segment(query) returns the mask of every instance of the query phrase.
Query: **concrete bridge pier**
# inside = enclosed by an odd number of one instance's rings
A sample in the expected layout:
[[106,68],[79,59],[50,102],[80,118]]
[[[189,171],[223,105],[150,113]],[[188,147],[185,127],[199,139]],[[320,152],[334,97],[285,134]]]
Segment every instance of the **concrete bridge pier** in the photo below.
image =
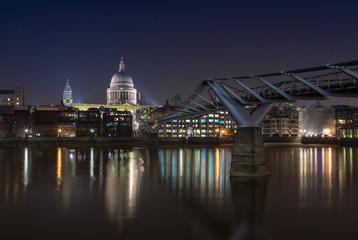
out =
[[[207,80],[206,83],[215,94],[222,104],[227,110],[231,116],[239,126],[236,133],[231,166],[230,173],[230,177],[260,177],[269,175],[265,160],[263,139],[260,126],[265,117],[273,107],[274,103],[266,100],[254,91],[249,88],[241,82],[235,80],[239,85],[245,89],[261,103],[257,104],[256,108],[250,111],[240,105],[239,102],[244,105],[248,103],[235,93],[231,91],[230,92],[226,86],[226,92],[221,86],[218,81],[212,80]],[[232,99],[235,94],[237,101]],[[278,91],[282,91],[277,88],[274,88]]]
[[149,133],[149,147],[155,147],[159,145],[159,142],[158,133]]
[[239,127],[236,132],[233,152],[230,173],[230,177],[264,177],[270,175],[266,162],[265,157],[265,152],[263,139],[261,129],[260,127]]
[[159,145],[159,142],[158,133],[163,124],[159,123],[153,128],[150,124],[143,120],[142,121],[142,122],[147,129],[149,133],[149,147],[155,147]]

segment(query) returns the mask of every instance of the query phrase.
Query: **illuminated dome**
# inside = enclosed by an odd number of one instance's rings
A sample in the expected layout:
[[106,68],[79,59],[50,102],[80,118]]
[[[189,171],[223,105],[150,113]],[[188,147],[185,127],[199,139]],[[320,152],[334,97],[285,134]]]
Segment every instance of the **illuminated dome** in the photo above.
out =
[[135,88],[131,77],[126,73],[123,59],[122,55],[121,60],[119,65],[119,69],[117,73],[115,73],[111,79],[110,86],[111,87],[107,89],[107,104],[121,104],[128,103],[134,105],[138,104],[137,103],[137,92]]
[[118,72],[114,74],[111,80],[110,87],[113,88],[121,88],[119,87],[128,88],[133,88],[134,86],[131,76],[128,75],[125,70],[123,58],[122,56],[120,63]]

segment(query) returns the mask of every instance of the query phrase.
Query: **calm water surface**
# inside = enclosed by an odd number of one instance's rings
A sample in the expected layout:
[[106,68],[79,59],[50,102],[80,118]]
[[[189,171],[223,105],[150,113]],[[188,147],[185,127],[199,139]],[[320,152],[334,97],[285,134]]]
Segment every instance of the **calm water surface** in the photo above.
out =
[[320,147],[305,146],[295,147],[281,147],[269,146],[266,148],[269,167],[272,172],[271,177],[252,180],[232,178],[228,177],[231,158],[231,148],[208,148],[110,149],[93,148],[83,149],[55,148],[24,148],[0,149],[0,239],[187,239],[270,239],[358,239],[357,229],[358,217],[358,148]]

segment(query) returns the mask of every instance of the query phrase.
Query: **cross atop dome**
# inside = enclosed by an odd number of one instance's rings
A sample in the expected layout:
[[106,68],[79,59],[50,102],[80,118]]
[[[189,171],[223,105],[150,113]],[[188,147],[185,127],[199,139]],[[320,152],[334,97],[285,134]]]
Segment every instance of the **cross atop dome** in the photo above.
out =
[[119,66],[119,72],[125,72],[125,67],[123,57],[123,55],[121,55],[121,58]]

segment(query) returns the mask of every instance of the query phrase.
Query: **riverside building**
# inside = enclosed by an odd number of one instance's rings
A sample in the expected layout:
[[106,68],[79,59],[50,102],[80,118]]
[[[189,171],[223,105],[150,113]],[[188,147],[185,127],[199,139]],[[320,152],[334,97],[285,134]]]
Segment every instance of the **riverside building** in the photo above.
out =
[[[216,111],[215,113],[209,114],[204,115],[200,117],[172,120],[165,122],[159,131],[158,134],[159,137],[205,137],[228,136],[233,135],[237,127],[235,123],[227,111]],[[145,109],[141,110],[141,117],[144,119],[154,119],[159,118],[168,114],[176,108],[168,104],[168,99],[163,107],[158,107],[158,106]]]
[[300,132],[299,121],[299,114],[297,108],[289,105],[284,105],[280,104],[279,106],[273,108],[271,111],[262,122],[262,133],[264,137],[295,137],[299,136]]
[[207,114],[200,117],[194,118],[182,119],[167,121],[159,131],[158,135],[162,137],[220,137],[229,136],[233,135],[236,130],[237,126],[227,111],[218,111],[211,114]]
[[339,138],[358,138],[358,107],[355,107],[343,105],[338,105],[334,106],[335,115],[336,131],[336,136]]
[[23,88],[17,87],[15,87],[14,90],[0,90],[0,106],[10,106],[19,107],[24,106],[24,92]]
[[[237,125],[227,111],[219,110],[214,113],[204,115],[200,117],[181,119],[171,120],[164,123],[158,133],[158,137],[218,137],[233,136],[237,129]],[[300,135],[299,117],[298,108],[288,105],[283,106],[281,103],[279,106],[273,108],[271,112],[266,117],[262,125],[262,135],[268,137],[296,137]],[[168,100],[163,107],[156,107],[145,109],[142,113],[142,117],[145,119],[155,119],[164,116],[172,111],[174,107],[169,105]]]
[[132,114],[128,111],[119,111],[114,108],[101,108],[90,109],[86,111],[79,111],[78,109],[71,107],[47,106],[30,106],[26,107],[0,107],[0,137],[88,137],[92,136],[115,137],[130,137],[133,135],[132,130]]

